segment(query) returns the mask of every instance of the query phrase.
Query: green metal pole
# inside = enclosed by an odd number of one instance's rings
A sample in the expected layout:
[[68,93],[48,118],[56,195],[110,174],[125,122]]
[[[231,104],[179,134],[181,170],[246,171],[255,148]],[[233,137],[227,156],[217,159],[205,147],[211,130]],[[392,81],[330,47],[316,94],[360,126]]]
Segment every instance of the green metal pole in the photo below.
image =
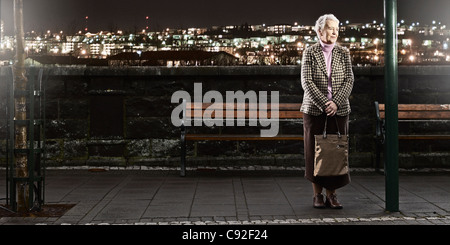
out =
[[398,164],[398,69],[397,46],[397,0],[384,0],[385,22],[385,36],[386,40],[385,47],[385,104],[386,108],[385,125],[386,132],[385,149],[385,185],[386,211],[391,212],[399,212],[399,187]]

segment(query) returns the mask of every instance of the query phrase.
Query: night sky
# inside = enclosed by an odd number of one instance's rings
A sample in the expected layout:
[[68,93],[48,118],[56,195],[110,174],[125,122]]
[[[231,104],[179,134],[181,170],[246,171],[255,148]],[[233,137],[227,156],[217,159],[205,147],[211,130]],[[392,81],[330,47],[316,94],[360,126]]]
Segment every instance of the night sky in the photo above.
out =
[[[168,28],[209,27],[216,25],[240,25],[246,23],[251,25],[260,24],[291,24],[295,22],[306,25],[312,25],[319,16],[326,13],[333,13],[342,21],[348,20],[354,23],[363,22],[384,21],[383,0],[310,0],[306,1],[296,0],[223,0],[219,1],[207,0],[165,0],[161,1],[147,0],[24,0],[24,19],[25,31],[34,30],[40,32],[48,30],[57,31],[74,32],[84,29],[85,23],[85,16],[89,16],[88,27],[91,32],[119,29],[126,31],[142,30],[146,25],[145,17],[149,16],[150,32]],[[440,21],[445,24],[450,24],[450,0],[398,0],[398,20],[404,19],[406,23],[417,22],[424,24],[430,24],[432,20]],[[5,24],[5,31],[7,35],[13,33],[13,0],[1,0],[1,16]]]

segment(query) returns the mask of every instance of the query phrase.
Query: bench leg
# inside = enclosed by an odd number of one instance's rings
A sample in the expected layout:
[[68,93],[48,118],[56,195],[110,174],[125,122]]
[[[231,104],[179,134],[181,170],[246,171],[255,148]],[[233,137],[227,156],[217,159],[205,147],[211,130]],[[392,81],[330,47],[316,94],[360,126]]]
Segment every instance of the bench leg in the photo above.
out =
[[181,161],[180,172],[180,176],[184,177],[186,172],[186,145],[185,136],[185,132],[183,129],[181,132]]
[[379,172],[380,170],[381,154],[381,150],[382,152],[383,147],[380,141],[378,140],[376,140],[376,159],[375,168],[376,172]]

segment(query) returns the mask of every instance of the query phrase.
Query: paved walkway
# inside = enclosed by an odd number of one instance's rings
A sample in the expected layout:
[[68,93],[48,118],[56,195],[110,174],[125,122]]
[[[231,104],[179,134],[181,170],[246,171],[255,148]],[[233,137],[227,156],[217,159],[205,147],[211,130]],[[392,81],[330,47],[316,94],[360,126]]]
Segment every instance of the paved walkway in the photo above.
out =
[[[341,224],[364,225],[446,225],[450,224],[450,171],[440,171],[436,172],[420,171],[400,172],[400,212],[390,213],[385,212],[385,180],[384,175],[370,171],[352,171],[351,176],[352,182],[338,191],[338,196],[344,208],[340,210],[312,208],[312,190],[311,183],[304,179],[302,170],[246,170],[242,171],[226,170],[189,170],[186,177],[180,177],[177,170],[118,170],[94,171],[86,169],[70,170],[46,170],[46,204],[76,204],[61,217],[0,217],[0,225],[35,224],[46,225],[124,224],[147,225],[197,225],[286,224],[327,225]],[[6,193],[5,182],[2,175],[0,186],[0,198],[5,197]]]

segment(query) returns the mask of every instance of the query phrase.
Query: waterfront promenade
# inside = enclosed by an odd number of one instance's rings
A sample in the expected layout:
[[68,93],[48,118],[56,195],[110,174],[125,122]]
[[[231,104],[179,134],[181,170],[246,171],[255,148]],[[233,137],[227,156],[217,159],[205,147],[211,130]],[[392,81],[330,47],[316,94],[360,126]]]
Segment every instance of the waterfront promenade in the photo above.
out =
[[[63,170],[59,169],[47,170],[46,177],[45,204],[71,204],[75,205],[59,217],[0,217],[0,225],[31,224],[64,225],[109,224],[160,225],[191,225],[265,224],[336,225],[341,224],[364,225],[382,224],[393,225],[407,225],[411,224],[428,225],[450,224],[450,172],[446,170],[424,170],[400,171],[399,207],[401,212],[385,213],[385,176],[370,169],[354,169],[351,174],[352,182],[338,191],[338,196],[344,207],[342,210],[322,209],[312,209],[312,192],[311,183],[303,178],[303,170],[220,170],[210,169],[188,170],[186,177],[180,177],[177,170],[120,170],[99,168]],[[5,180],[0,185],[0,198],[5,196]]]

